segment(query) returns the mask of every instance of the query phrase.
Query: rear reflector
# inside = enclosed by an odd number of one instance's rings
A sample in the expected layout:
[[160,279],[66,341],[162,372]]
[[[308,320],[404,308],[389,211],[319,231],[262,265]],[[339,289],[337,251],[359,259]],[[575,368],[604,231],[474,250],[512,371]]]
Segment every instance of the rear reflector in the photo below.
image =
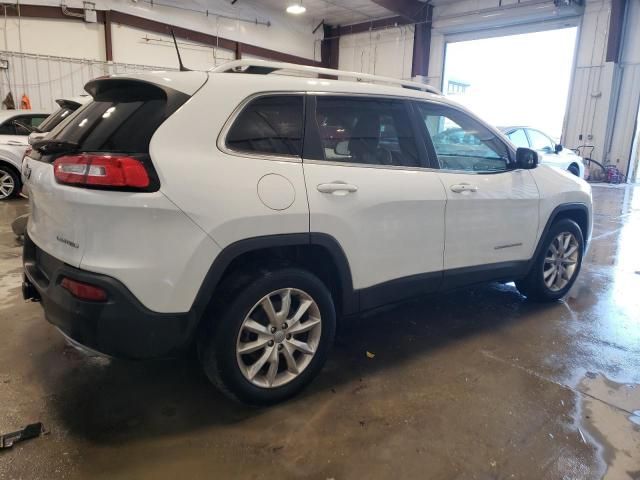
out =
[[61,286],[70,292],[74,296],[82,300],[97,301],[107,301],[107,295],[105,290],[99,287],[89,284],[73,280],[65,276],[61,282]]
[[121,188],[135,188],[144,189],[150,186],[150,180],[147,170],[142,162],[134,158],[126,156],[98,155],[94,154],[83,154],[79,155],[71,155],[59,157],[54,163],[54,174],[57,182],[70,185]]

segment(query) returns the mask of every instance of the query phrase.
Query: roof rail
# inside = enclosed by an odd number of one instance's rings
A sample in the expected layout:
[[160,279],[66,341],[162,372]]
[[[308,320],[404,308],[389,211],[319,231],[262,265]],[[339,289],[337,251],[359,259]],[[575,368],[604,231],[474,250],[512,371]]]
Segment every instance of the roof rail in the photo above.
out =
[[244,59],[231,61],[216,67],[211,68],[209,71],[213,73],[240,73],[267,74],[281,70],[285,70],[302,73],[344,77],[361,81],[365,81],[373,83],[381,83],[400,86],[404,88],[419,90],[441,95],[439,90],[427,84],[388,77],[356,72],[310,66],[300,65],[291,63],[268,61],[252,59]]

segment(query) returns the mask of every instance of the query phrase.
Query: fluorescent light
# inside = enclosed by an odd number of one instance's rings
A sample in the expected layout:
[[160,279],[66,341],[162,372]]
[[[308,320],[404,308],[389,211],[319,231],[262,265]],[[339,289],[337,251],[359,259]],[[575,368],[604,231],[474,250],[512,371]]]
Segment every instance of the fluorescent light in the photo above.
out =
[[301,4],[292,4],[286,8],[286,12],[292,14],[297,15],[306,12],[306,7],[305,7]]

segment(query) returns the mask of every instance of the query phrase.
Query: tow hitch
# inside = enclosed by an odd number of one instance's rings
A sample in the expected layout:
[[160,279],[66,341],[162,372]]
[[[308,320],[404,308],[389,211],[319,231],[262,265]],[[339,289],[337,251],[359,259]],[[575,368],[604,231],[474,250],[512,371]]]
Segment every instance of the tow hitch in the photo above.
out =
[[23,298],[28,301],[39,302],[41,298],[39,293],[34,286],[25,275],[23,275],[22,290]]

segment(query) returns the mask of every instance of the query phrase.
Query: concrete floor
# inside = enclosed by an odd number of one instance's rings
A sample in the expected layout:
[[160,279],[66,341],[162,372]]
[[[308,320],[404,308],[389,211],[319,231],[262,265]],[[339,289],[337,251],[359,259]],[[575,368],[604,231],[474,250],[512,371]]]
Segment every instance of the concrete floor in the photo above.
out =
[[594,241],[580,277],[566,302],[543,306],[528,303],[512,286],[494,284],[425,299],[356,320],[343,332],[324,371],[306,392],[288,403],[268,409],[251,409],[230,403],[209,385],[193,359],[143,363],[129,363],[84,357],[68,346],[44,319],[40,305],[25,303],[20,299],[21,249],[10,232],[9,221],[27,209],[23,200],[0,203],[0,431],[9,432],[33,421],[42,421],[51,433],[0,453],[0,479],[55,478],[207,478],[432,479],[640,479],[640,187],[594,187],[595,215]]

